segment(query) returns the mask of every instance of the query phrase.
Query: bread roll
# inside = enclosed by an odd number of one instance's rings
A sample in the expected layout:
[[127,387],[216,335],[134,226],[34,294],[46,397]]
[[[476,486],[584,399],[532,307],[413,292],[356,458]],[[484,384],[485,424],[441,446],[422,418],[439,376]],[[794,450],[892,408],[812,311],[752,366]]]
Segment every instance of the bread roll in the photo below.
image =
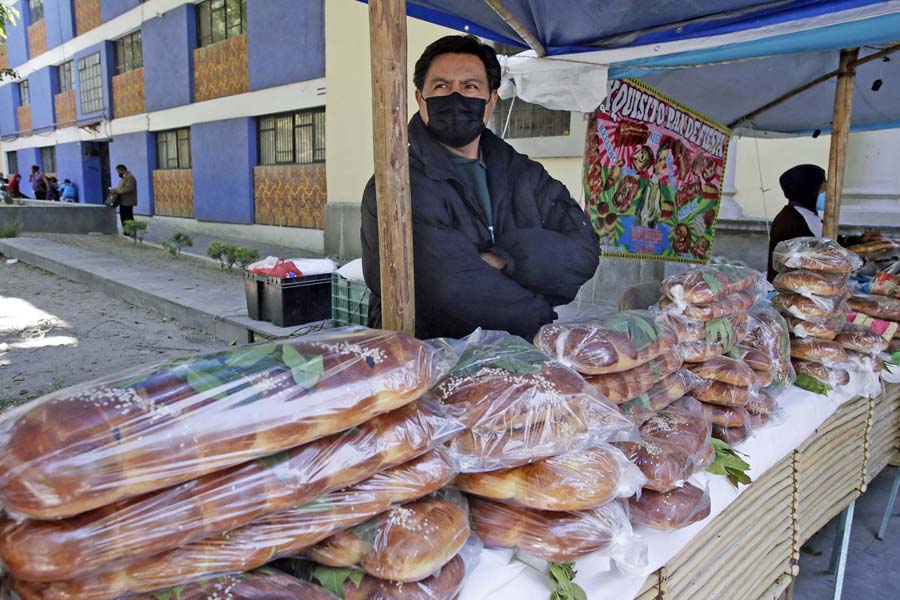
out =
[[751,288],[761,280],[761,274],[749,268],[730,265],[707,265],[665,278],[661,285],[661,291],[671,299],[680,302],[696,304],[708,304],[724,296]]
[[673,350],[677,343],[677,338],[673,332],[655,323],[652,317],[642,311],[622,311],[603,318],[577,323],[544,325],[535,337],[535,345],[545,353],[585,375],[593,375],[620,372],[635,368]]
[[847,361],[847,356],[845,350],[838,344],[832,341],[816,339],[817,338],[796,338],[791,340],[790,350],[792,358],[821,363],[826,366],[832,366]]
[[356,330],[309,335],[284,342],[255,345],[174,361],[144,370],[123,379],[103,380],[61,390],[9,413],[0,423],[0,503],[9,509],[34,518],[53,519],[75,515],[128,498],[168,487],[344,430],[416,399],[452,366],[455,357],[447,345],[430,345],[403,334],[373,330]]
[[810,377],[833,388],[839,386],[847,385],[850,379],[848,370],[837,368],[831,368],[819,363],[803,360],[793,360],[792,364],[798,376],[802,374]]
[[638,442],[620,442],[615,444],[633,464],[637,466],[647,479],[643,488],[662,492],[670,490],[681,485],[693,473],[693,459],[692,454],[677,446],[669,446],[649,440],[642,440]]
[[699,341],[681,343],[678,348],[685,362],[702,362],[711,358],[725,354],[732,350],[734,346],[746,336],[748,324],[746,314],[742,313],[734,316],[706,321],[707,338]]
[[750,418],[749,423],[752,429],[755,430],[760,429],[764,427],[769,424],[770,419],[770,415],[766,413],[750,413]]
[[170,590],[165,590],[152,594],[129,596],[129,600],[157,600],[170,598],[184,600],[335,600],[335,596],[320,586],[294,578],[286,574],[271,568],[265,568],[249,573],[221,576],[205,580]]
[[847,292],[849,278],[848,274],[827,273],[809,270],[792,270],[779,273],[772,282],[775,289],[781,292],[789,292],[807,296],[812,295],[829,297],[842,296]]
[[677,352],[671,352],[654,359],[636,368],[618,373],[585,376],[586,381],[590,384],[602,395],[617,404],[621,404],[646,392],[656,383],[677,370],[683,363]]
[[746,422],[743,425],[731,427],[714,424],[712,431],[712,436],[731,445],[735,445],[747,440],[751,436],[753,431],[752,422],[752,416],[748,413]]
[[782,293],[775,294],[772,300],[772,305],[784,313],[801,319],[814,321],[822,319],[829,319],[837,317],[845,310],[844,305],[846,300],[846,296],[828,297],[817,296],[813,298],[792,293]]
[[833,240],[826,238],[802,237],[783,241],[776,245],[773,252],[773,266],[776,271],[781,272],[791,269],[800,269],[811,270],[828,273],[839,273],[846,274],[851,273],[862,266],[862,260],[855,254],[845,249]]
[[707,467],[713,463],[715,459],[715,449],[710,438],[702,449],[694,454],[693,460],[694,464],[694,468],[693,472],[697,473],[705,471]]
[[697,385],[691,390],[691,394],[700,401],[713,404],[729,407],[738,407],[743,406],[750,400],[750,391],[748,387],[737,386],[713,380],[703,380],[703,382]]
[[892,298],[885,296],[854,296],[847,301],[850,309],[870,316],[874,318],[890,321],[900,321],[900,299]]
[[868,260],[879,260],[891,254],[895,255],[900,248],[900,242],[893,240],[875,240],[849,246],[848,250]]
[[299,506],[333,490],[357,483],[388,467],[410,460],[441,444],[460,431],[461,425],[448,417],[434,404],[418,401],[386,414],[380,415],[355,428],[279,454],[205,476],[172,488],[106,507],[67,520],[7,522],[0,527],[0,558],[15,577],[35,581],[54,581],[79,577],[116,560],[133,559],[158,553],[237,528],[270,514]]
[[378,578],[401,582],[415,582],[435,574],[461,550],[470,533],[468,517],[464,506],[449,499],[429,497],[402,506],[398,506],[351,530],[339,533],[305,550],[303,554],[316,562],[335,567],[359,566],[368,574]]
[[727,427],[739,427],[744,426],[747,422],[749,415],[745,408],[733,406],[728,407],[704,403],[703,407],[706,418],[715,427],[717,425]]
[[869,292],[874,295],[881,296],[885,296],[900,299],[900,275],[882,272],[875,275],[870,282],[869,288]]
[[590,509],[607,503],[617,498],[631,496],[639,490],[644,478],[619,450],[607,444],[600,444],[591,448],[557,456],[524,466],[499,471],[471,474],[462,474],[457,477],[456,484],[463,492],[502,501],[510,504],[545,510],[561,511]]
[[619,408],[625,416],[638,425],[686,394],[701,380],[688,370],[678,370],[656,384],[647,391],[634,399],[620,405]]
[[692,403],[689,409],[677,406],[671,406],[659,412],[642,424],[640,428],[641,438],[665,446],[675,446],[683,449],[692,455],[700,451],[705,452],[710,434],[710,430],[703,414],[701,404],[692,398]]
[[750,346],[738,345],[736,348],[738,358],[748,366],[755,371],[770,371],[773,367],[772,358],[764,352]]
[[598,508],[587,511],[545,511],[508,505],[491,500],[475,497],[470,497],[470,511],[474,530],[487,547],[518,549],[546,560],[559,561],[569,561],[606,548],[621,538],[632,534],[627,512],[622,501],[614,501]]
[[358,587],[350,580],[345,581],[343,591],[343,600],[452,600],[458,596],[462,587],[467,570],[464,560],[458,554],[446,564],[436,573],[420,581],[413,583],[398,582],[377,578],[370,575],[364,575]]
[[787,316],[786,319],[789,325],[791,333],[796,337],[801,338],[805,338],[809,337],[828,340],[833,340],[842,329],[846,321],[844,315],[841,314],[833,318],[811,319],[812,320],[800,319],[793,316]]
[[656,321],[672,330],[676,335],[681,346],[689,342],[705,342],[709,344],[718,344],[727,348],[734,346],[743,337],[746,332],[747,313],[743,312],[707,321],[700,321],[669,312],[658,312]]
[[689,363],[685,366],[692,371],[702,379],[718,381],[738,386],[747,387],[755,385],[756,376],[753,370],[741,361],[731,358],[721,356],[712,358],[700,363]]
[[32,593],[41,598],[89,598],[93,600],[114,599],[129,593],[145,592],[179,585],[198,578],[218,573],[247,571],[281,557],[290,556],[342,529],[354,526],[389,509],[393,504],[411,501],[433,492],[449,483],[455,475],[446,450],[440,447],[414,460],[381,472],[356,485],[326,494],[308,504],[264,517],[242,527],[159,554],[126,562],[117,561],[80,578],[32,585]]
[[682,528],[706,518],[710,512],[710,500],[708,491],[700,488],[690,483],[686,483],[683,487],[673,489],[666,492],[657,492],[650,490],[645,490],[639,498],[632,498],[629,502],[631,519],[632,523],[663,531],[670,531]]
[[849,323],[848,322],[843,329],[833,340],[846,350],[854,351],[865,354],[876,354],[886,351],[888,347],[888,342],[884,337],[868,327]]
[[769,414],[775,411],[777,406],[772,397],[764,390],[756,390],[751,395],[750,399],[745,406],[746,410],[752,415],[757,414]]
[[681,306],[666,297],[660,299],[659,306],[662,311],[668,311],[683,315],[689,318],[701,321],[707,321],[745,312],[751,308],[755,300],[755,296],[752,292],[744,290],[720,298],[708,304],[689,304]]

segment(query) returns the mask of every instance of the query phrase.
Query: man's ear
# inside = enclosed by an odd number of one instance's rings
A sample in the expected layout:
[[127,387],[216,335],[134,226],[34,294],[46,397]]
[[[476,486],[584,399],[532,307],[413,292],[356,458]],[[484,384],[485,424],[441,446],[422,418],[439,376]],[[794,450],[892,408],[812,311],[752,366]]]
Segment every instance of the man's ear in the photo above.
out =
[[423,96],[420,90],[416,89],[415,94],[415,98],[419,108],[419,114],[425,124],[427,125],[429,120],[427,110],[427,105]]
[[489,123],[494,110],[499,100],[499,95],[497,90],[495,90],[490,93],[485,109],[484,120],[485,124]]

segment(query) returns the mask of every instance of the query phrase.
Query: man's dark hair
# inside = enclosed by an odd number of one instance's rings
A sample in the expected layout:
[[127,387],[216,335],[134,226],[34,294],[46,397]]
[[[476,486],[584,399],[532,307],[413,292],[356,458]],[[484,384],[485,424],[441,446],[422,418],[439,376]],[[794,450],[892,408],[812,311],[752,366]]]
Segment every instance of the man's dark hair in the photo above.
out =
[[119,164],[114,168],[117,170],[121,169],[127,171],[127,167],[123,164]]
[[470,54],[474,55],[481,59],[485,67],[490,91],[496,90],[500,87],[501,75],[501,68],[494,49],[486,44],[480,42],[476,37],[469,35],[450,35],[441,38],[430,44],[425,50],[416,63],[413,78],[415,87],[419,90],[423,89],[427,73],[434,58],[440,55],[449,53]]
[[35,171],[39,170],[39,166],[37,165],[32,165],[31,170],[33,171]]

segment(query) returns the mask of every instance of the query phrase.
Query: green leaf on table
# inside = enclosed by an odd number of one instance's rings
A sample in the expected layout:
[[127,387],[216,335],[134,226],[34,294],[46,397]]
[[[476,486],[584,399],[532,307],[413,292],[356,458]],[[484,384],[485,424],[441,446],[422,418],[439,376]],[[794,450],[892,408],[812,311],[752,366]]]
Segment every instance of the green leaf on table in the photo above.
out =
[[318,581],[320,585],[340,598],[343,598],[344,582],[349,579],[357,589],[360,585],[363,577],[363,572],[355,569],[347,568],[335,568],[322,565],[316,565],[312,570],[311,575],[312,579]]
[[267,356],[273,353],[276,349],[277,345],[273,343],[259,345],[242,348],[227,353],[225,360],[225,366],[231,368],[248,368],[252,367]]
[[291,369],[292,376],[296,384],[307,389],[313,387],[321,378],[324,373],[324,363],[321,355],[307,356],[300,353],[291,346],[285,345],[282,351],[282,359],[285,365]]
[[833,389],[831,385],[825,383],[805,374],[797,374],[795,382],[796,386],[811,392],[821,395],[826,395]]
[[728,444],[716,438],[712,438],[712,443],[715,450],[715,459],[707,469],[708,472],[718,475],[725,475],[732,484],[736,487],[740,484],[746,485],[752,482],[751,478],[746,474],[750,467],[749,463],[742,458],[740,453],[735,450]]
[[587,596],[584,590],[573,581],[577,573],[574,568],[574,562],[560,562],[548,561],[548,567],[547,576],[552,588],[552,592],[550,596],[550,600],[587,600]]

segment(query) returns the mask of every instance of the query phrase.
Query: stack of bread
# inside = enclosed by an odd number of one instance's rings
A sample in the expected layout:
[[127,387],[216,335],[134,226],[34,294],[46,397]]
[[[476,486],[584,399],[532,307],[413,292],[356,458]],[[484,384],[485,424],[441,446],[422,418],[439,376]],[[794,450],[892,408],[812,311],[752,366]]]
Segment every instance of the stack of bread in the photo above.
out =
[[[703,403],[704,414],[712,426],[712,436],[731,444],[739,443],[747,439],[752,433],[752,426],[749,413],[745,406],[758,394],[759,386],[756,372],[742,359],[723,356],[717,356],[698,363],[691,363],[689,368],[705,382],[693,389],[692,394]],[[748,348],[747,356],[753,360],[752,356],[756,356],[757,351]]]
[[435,402],[418,398],[452,368],[457,357],[446,344],[426,343],[398,333],[355,329],[248,347],[170,363],[119,378],[62,390],[11,412],[0,424],[0,500],[16,517],[0,522],[0,558],[12,577],[11,586],[24,598],[71,598],[98,600],[188,583],[214,573],[240,573],[298,551],[394,507],[430,494],[453,479],[456,469],[441,446],[464,429]]
[[833,340],[842,330],[847,318],[847,301],[851,294],[848,281],[851,273],[862,265],[861,259],[832,240],[826,238],[804,237],[784,241],[778,244],[773,251],[773,265],[778,274],[772,283],[778,292],[772,299],[772,305],[785,315],[791,331],[791,354],[799,386],[808,387],[807,381],[811,378],[828,387],[845,384],[850,379],[846,367],[847,356],[844,349]]
[[641,544],[632,534],[624,499],[638,492],[645,477],[617,449],[604,442],[637,438],[637,429],[575,371],[552,359],[523,340],[505,333],[477,331],[466,339],[466,347],[455,370],[431,392],[446,410],[465,424],[468,430],[449,445],[462,470],[455,483],[468,495],[474,532],[490,547],[510,548],[547,560],[571,560],[596,551],[613,557],[625,568],[642,567],[647,554],[633,551]]

